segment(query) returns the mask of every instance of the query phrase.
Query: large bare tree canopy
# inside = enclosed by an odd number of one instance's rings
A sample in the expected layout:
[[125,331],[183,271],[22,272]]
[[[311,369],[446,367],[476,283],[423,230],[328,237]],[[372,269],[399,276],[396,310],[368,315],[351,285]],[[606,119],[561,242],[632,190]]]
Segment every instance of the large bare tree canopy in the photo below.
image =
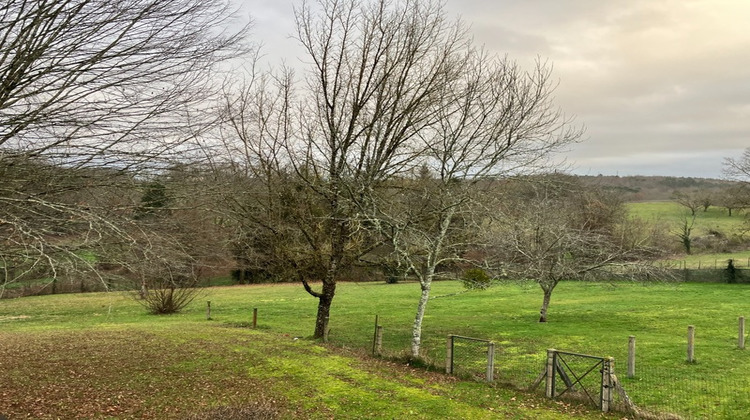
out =
[[200,110],[196,105],[207,97],[207,89],[212,83],[210,70],[223,61],[240,53],[245,30],[226,32],[221,29],[231,15],[225,2],[209,0],[9,0],[0,7],[0,147],[28,154],[57,154],[68,163],[82,163],[98,159],[98,163],[114,160],[111,156],[117,153],[117,163],[122,166],[132,160],[140,161],[174,148],[173,140],[183,138],[197,128],[194,124]]
[[0,6],[0,295],[7,284],[28,274],[37,278],[56,276],[61,267],[93,266],[105,241],[136,246],[136,238],[147,238],[148,229],[134,225],[132,208],[138,201],[134,173],[135,168],[166,168],[170,157],[185,156],[189,150],[186,140],[210,128],[214,118],[208,105],[221,86],[215,72],[222,63],[249,50],[244,40],[248,27],[231,31],[229,2],[216,0],[5,0]]

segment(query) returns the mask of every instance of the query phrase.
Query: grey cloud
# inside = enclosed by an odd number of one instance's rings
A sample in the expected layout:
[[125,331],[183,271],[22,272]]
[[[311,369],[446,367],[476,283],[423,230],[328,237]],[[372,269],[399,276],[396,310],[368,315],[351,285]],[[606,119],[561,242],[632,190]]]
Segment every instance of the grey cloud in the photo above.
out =
[[[522,65],[531,65],[537,57],[548,58],[554,67],[553,78],[558,79],[557,103],[563,111],[587,127],[586,141],[573,148],[566,156],[579,167],[607,169],[607,173],[672,174],[686,176],[698,176],[694,171],[719,177],[722,158],[741,151],[750,144],[750,32],[746,28],[750,15],[750,2],[729,0],[447,0],[446,8],[470,25],[475,41],[491,51],[518,61]],[[266,42],[268,55],[281,55],[289,62],[302,53],[286,38],[293,29],[292,4],[301,4],[298,0],[281,2],[263,1],[245,1],[249,12],[258,11],[257,35]]]

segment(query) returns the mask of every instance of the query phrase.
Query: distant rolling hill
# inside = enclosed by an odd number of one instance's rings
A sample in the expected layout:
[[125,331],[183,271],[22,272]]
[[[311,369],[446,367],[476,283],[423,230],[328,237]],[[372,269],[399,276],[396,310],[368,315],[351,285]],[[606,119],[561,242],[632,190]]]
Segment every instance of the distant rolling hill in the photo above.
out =
[[650,176],[609,176],[599,175],[597,176],[579,176],[584,182],[621,193],[626,201],[647,201],[670,200],[675,191],[703,191],[718,192],[722,189],[736,184],[737,182],[717,179],[685,177]]

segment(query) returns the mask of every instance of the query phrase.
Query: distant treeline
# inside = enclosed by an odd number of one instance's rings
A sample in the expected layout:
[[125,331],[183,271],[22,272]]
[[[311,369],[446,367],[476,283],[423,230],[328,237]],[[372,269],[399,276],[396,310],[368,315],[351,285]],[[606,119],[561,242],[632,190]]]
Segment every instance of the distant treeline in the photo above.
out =
[[622,194],[622,198],[629,201],[670,200],[675,191],[702,190],[709,191],[717,191],[736,184],[736,182],[718,179],[687,177],[647,176],[612,176],[599,175],[595,176],[579,176],[584,182]]

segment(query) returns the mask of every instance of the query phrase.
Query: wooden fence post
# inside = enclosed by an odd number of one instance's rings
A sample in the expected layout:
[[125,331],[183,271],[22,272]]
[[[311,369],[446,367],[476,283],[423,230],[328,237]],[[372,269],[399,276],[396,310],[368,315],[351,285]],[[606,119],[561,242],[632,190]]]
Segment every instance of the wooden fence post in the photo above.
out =
[[372,355],[376,355],[377,337],[379,324],[378,319],[379,321],[379,317],[377,314],[375,317],[375,325],[373,339]]
[[738,345],[739,349],[744,349],[745,347],[745,318],[746,317],[743,316],[739,317],[738,336]]
[[257,320],[258,310],[257,308],[253,308],[252,324],[252,328],[255,329],[257,326]]
[[211,320],[211,301],[207,301],[207,305],[206,318],[207,320]]
[[488,345],[487,361],[487,365],[486,376],[487,382],[492,382],[494,379],[494,360],[495,346],[494,342],[489,342]]
[[446,374],[450,374],[449,375],[453,373],[452,368],[452,341],[453,343],[452,335],[448,335],[446,343],[446,361],[445,359]]
[[555,394],[554,386],[555,370],[555,357],[556,349],[548,349],[547,352],[546,375],[546,385],[545,394],[547,398],[554,398]]
[[635,377],[635,363],[636,341],[636,336],[629,336],[628,350],[627,373],[627,378],[631,378]]
[[694,350],[695,334],[695,327],[691,324],[688,328],[688,341],[687,358],[687,362],[691,363],[695,362]]

